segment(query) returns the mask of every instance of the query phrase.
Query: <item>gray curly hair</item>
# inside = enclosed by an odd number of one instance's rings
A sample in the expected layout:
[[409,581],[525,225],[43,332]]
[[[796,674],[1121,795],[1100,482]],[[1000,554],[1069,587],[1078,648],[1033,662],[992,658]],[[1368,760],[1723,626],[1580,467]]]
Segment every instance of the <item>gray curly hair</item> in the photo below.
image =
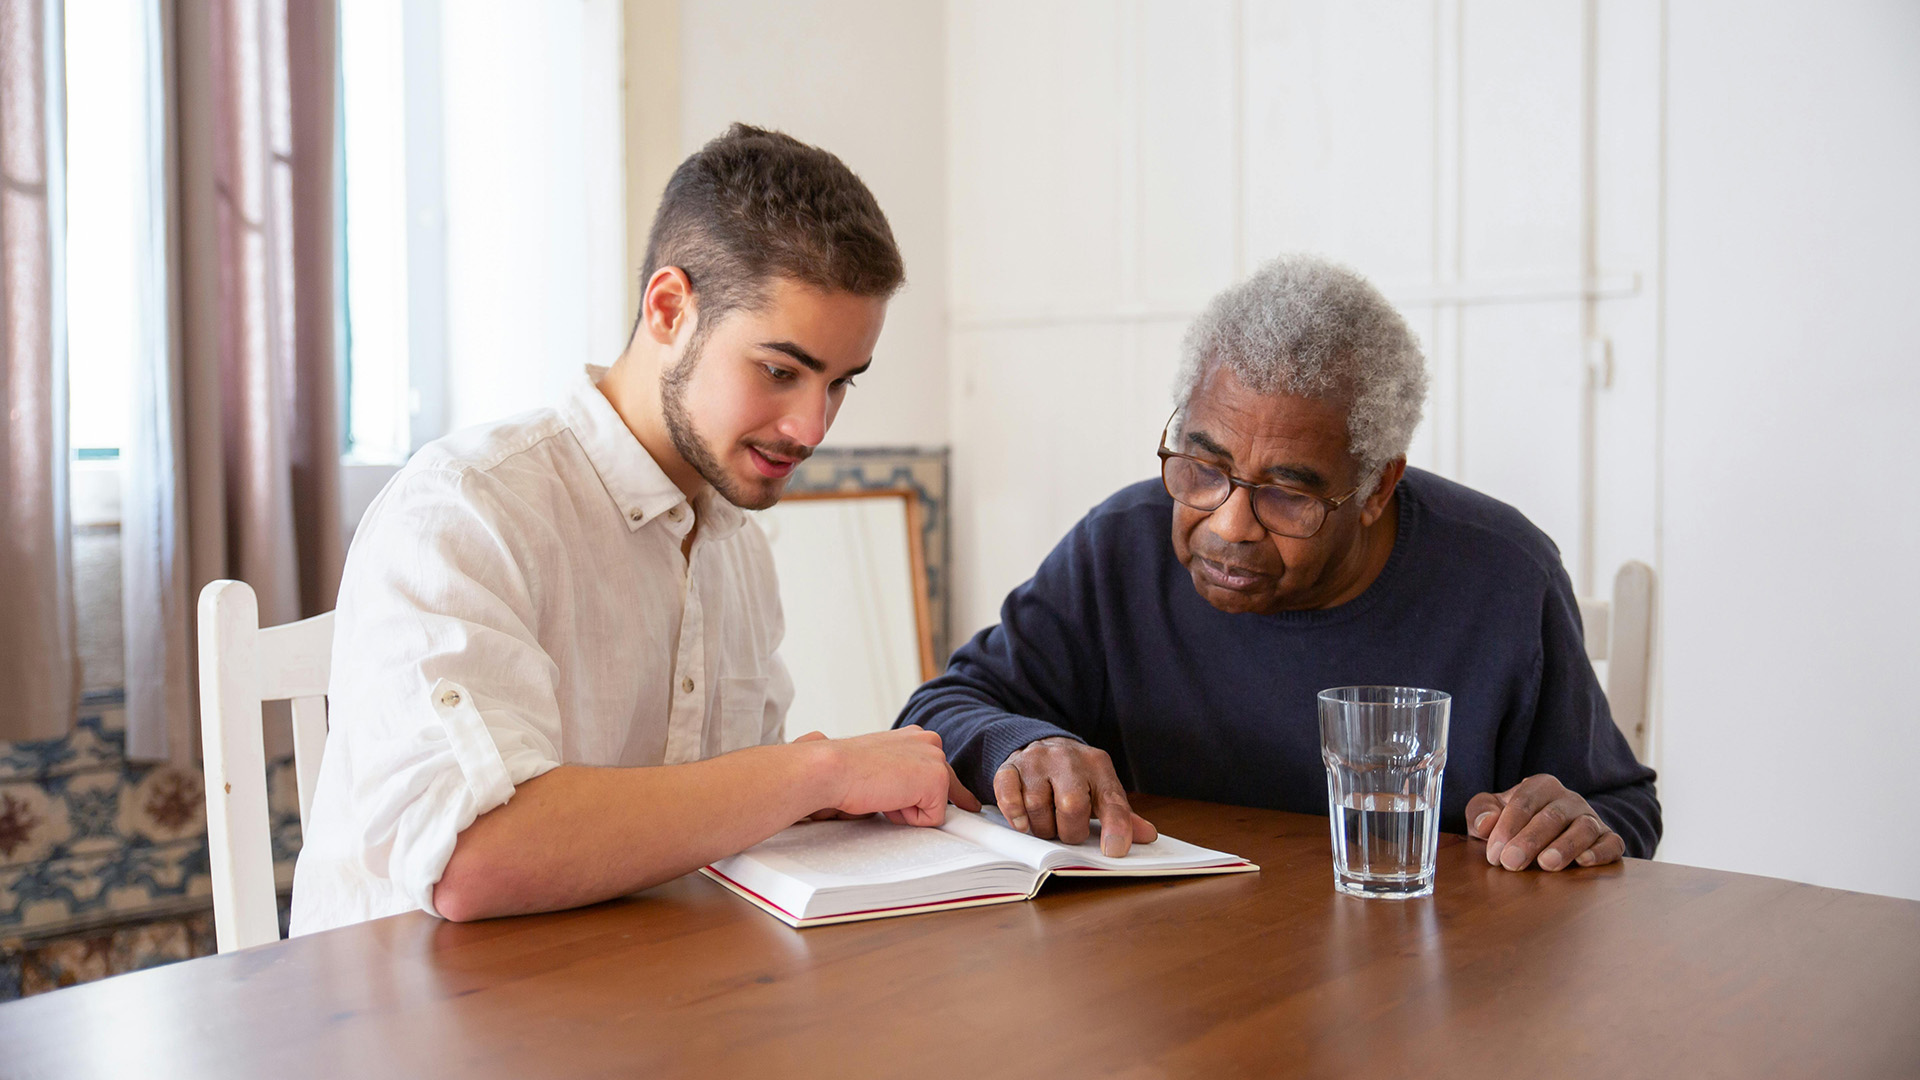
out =
[[1420,346],[1400,315],[1374,286],[1350,269],[1317,256],[1291,253],[1271,260],[1246,280],[1219,293],[1190,327],[1184,340],[1184,360],[1174,388],[1179,415],[1184,415],[1194,390],[1213,365],[1223,364],[1254,392],[1344,401],[1348,407],[1349,452],[1359,463],[1363,490],[1370,491],[1387,464],[1406,453],[1422,412],[1428,382]]

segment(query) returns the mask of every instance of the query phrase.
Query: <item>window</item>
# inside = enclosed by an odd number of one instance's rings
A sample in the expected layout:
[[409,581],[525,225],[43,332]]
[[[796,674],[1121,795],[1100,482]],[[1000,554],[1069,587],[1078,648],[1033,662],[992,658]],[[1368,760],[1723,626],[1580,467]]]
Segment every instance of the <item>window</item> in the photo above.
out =
[[339,7],[341,249],[344,267],[343,310],[346,381],[346,452],[349,466],[393,466],[443,431],[441,394],[445,325],[441,213],[438,4],[385,0],[342,0]]
[[397,463],[409,453],[407,222],[404,145],[405,135],[402,6],[382,0],[347,0],[339,6],[341,82],[339,128],[343,167],[342,251],[345,257],[347,452],[350,459],[371,464]]
[[[161,314],[147,272],[153,252],[155,212],[151,189],[148,12],[138,0],[107,3],[67,3],[65,54],[67,107],[66,308],[87,316],[68,319],[69,443],[81,463],[116,460],[130,432],[133,359],[157,340]],[[85,484],[79,477],[97,469],[76,469],[76,489]]]
[[143,368],[166,349],[164,222],[156,167],[159,132],[157,5],[136,0],[68,0],[63,44],[65,108],[65,272],[72,546],[78,638],[84,690],[110,690],[123,684],[120,540],[121,459],[134,431],[134,398]]

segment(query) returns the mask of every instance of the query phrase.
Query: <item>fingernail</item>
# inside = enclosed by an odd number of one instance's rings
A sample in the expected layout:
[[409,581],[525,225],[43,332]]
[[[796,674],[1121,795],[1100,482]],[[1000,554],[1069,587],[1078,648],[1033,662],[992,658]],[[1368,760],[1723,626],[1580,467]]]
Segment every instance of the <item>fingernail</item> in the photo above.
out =
[[1556,850],[1550,850],[1538,856],[1538,862],[1543,869],[1550,871],[1558,870],[1565,864],[1563,856]]
[[1487,849],[1487,857],[1489,864],[1496,865],[1500,863],[1500,856],[1505,845],[1504,842],[1496,841],[1489,841]]
[[1512,870],[1522,869],[1528,861],[1520,848],[1508,844],[1502,851],[1501,865]]
[[1594,864],[1596,857],[1593,851],[1589,849],[1576,857],[1576,862],[1584,866],[1589,866]]
[[1488,825],[1489,821],[1495,818],[1496,814],[1492,811],[1487,811],[1477,817],[1472,825],[1475,832],[1482,832]]

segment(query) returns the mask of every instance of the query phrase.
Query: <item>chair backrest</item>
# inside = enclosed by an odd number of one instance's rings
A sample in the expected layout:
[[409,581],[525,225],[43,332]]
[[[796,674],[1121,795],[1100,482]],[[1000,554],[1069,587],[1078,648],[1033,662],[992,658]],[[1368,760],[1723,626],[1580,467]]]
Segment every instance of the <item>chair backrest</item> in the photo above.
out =
[[325,696],[330,670],[333,613],[262,630],[255,592],[242,581],[222,580],[209,583],[201,592],[198,605],[201,718],[206,785],[210,862],[218,950],[223,953],[280,939],[266,778],[262,702],[290,701],[300,822],[305,832],[326,735]]
[[1651,567],[1637,560],[1624,563],[1615,576],[1611,599],[1581,598],[1579,604],[1588,659],[1607,664],[1605,689],[1612,716],[1638,759],[1645,761],[1647,746],[1647,725],[1651,701],[1651,669],[1655,575]]

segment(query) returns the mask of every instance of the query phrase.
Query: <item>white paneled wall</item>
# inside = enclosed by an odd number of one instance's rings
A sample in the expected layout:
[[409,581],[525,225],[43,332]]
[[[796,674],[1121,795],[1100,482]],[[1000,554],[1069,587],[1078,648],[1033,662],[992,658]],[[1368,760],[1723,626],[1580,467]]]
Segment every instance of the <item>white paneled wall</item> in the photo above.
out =
[[1663,528],[1666,652],[1663,796],[1669,817],[1667,858],[1920,899],[1920,858],[1911,813],[1920,794],[1920,702],[1912,683],[1920,664],[1920,490],[1912,468],[1920,383],[1920,4],[1858,1],[1822,5],[1693,3],[1672,6]]
[[[949,5],[951,227],[959,633],[992,622],[1000,599],[1086,509],[1124,482],[1151,475],[1182,329],[1212,294],[1279,251],[1314,250],[1353,264],[1395,298],[1428,349],[1435,389],[1412,458],[1518,505],[1559,541],[1579,584],[1605,583],[1621,559],[1653,557],[1651,455],[1611,456],[1613,441],[1645,442],[1653,407],[1656,187],[1644,183],[1658,150],[1658,4],[1464,3],[1459,0],[1295,0],[1288,2],[1123,0],[1079,5],[959,2]],[[1601,105],[1600,82],[1628,88]]]
[[689,154],[736,120],[775,127],[838,154],[868,185],[888,217],[906,264],[908,286],[891,302],[872,371],[861,377],[829,434],[829,446],[937,446],[947,442],[946,199],[944,178],[943,25],[940,5],[917,0],[700,0],[681,5],[681,124],[683,150]]

